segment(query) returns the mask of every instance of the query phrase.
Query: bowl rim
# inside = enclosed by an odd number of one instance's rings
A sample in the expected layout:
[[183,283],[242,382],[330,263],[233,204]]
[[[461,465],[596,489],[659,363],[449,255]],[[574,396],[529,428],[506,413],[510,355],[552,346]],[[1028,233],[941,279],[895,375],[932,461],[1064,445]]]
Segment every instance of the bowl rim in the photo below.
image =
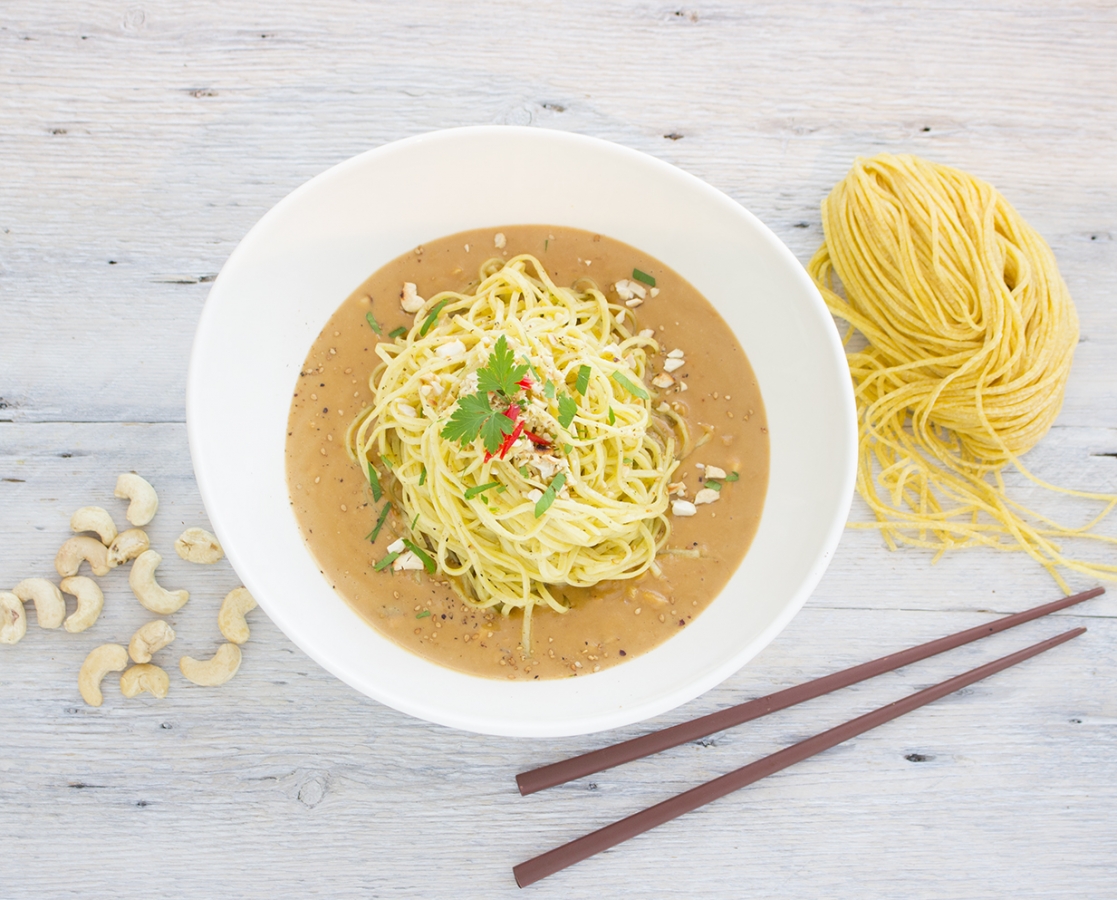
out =
[[[586,733],[625,725],[662,713],[704,693],[740,669],[786,627],[818,583],[833,556],[848,517],[856,477],[857,429],[852,385],[846,377],[839,388],[846,421],[853,423],[838,446],[848,460],[838,492],[842,499],[835,506],[814,561],[791,598],[765,628],[720,665],[671,692],[619,710],[564,721],[552,727],[521,728],[497,715],[487,720],[466,716],[355,676],[297,628],[282,607],[271,602],[266,591],[259,591],[251,563],[242,557],[235,540],[224,544],[230,563],[270,617],[295,645],[334,676],[390,707],[428,721],[473,732],[513,736],[554,736]],[[504,139],[513,135],[526,139],[567,143],[615,154],[684,181],[690,189],[744,217],[772,251],[795,271],[816,313],[830,318],[820,293],[790,249],[750,211],[707,182],[663,160],[614,142],[576,133],[527,126],[481,125],[437,130],[386,143],[339,162],[300,185],[271,207],[240,240],[212,285],[199,320],[189,362],[186,403],[188,436],[194,469],[202,499],[217,535],[224,536],[220,505],[205,457],[198,405],[204,382],[202,367],[207,338],[216,326],[218,305],[209,301],[222,296],[223,278],[254,250],[254,241],[310,193],[388,155],[435,142],[475,137]],[[844,353],[836,327],[829,334],[829,350],[845,370]],[[528,688],[553,682],[528,682],[519,686]],[[369,625],[369,630],[390,641]]]

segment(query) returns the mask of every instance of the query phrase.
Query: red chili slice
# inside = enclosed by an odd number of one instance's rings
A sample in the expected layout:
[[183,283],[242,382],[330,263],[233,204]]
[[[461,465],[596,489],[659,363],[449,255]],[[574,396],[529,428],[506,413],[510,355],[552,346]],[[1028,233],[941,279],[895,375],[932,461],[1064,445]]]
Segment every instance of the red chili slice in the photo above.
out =
[[536,444],[545,447],[550,447],[551,443],[549,440],[537,435],[534,433],[525,429],[523,434]]
[[524,424],[521,420],[516,425],[512,433],[506,436],[499,452],[500,459],[504,459],[507,452],[519,437],[524,430]]
[[529,390],[532,388],[533,384],[529,378],[526,377],[515,383],[525,390]]

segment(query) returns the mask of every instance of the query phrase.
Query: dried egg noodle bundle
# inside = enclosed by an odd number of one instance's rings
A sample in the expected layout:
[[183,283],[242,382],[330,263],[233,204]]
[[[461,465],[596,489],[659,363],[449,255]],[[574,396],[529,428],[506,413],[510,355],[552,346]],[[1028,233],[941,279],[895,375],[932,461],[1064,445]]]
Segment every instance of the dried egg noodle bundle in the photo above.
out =
[[[564,613],[563,587],[589,587],[607,579],[633,579],[652,567],[669,534],[667,482],[690,443],[682,421],[653,409],[651,395],[643,385],[647,351],[659,349],[654,339],[628,332],[602,293],[586,279],[569,289],[556,287],[535,257],[524,255],[509,260],[491,259],[480,268],[481,281],[473,294],[445,292],[427,300],[407,335],[375,347],[381,362],[369,378],[375,401],[353,421],[346,439],[351,454],[372,472],[378,460],[393,476],[390,490],[413,546],[423,548],[471,606],[524,610],[523,648],[530,653],[530,610],[539,603]],[[475,433],[461,438],[453,428],[471,409],[493,428],[502,425],[500,452]],[[486,389],[485,372],[497,369],[502,351],[515,365],[507,395]]]
[[[1077,315],[1050,248],[991,185],[961,171],[906,155],[860,159],[821,205],[825,241],[807,266],[832,313],[846,321],[866,338],[867,347],[847,353],[861,422],[857,487],[878,520],[853,527],[878,527],[892,549],[899,543],[936,549],[936,560],[947,549],[978,544],[1026,552],[1043,565],[1069,594],[1057,566],[1098,578],[1115,578],[1117,566],[1067,559],[1055,539],[1078,536],[1115,544],[1116,538],[1088,533],[1117,503],[1117,497],[1054,487],[1030,475],[1018,459],[1048,431],[1061,407],[1078,333]],[[1079,529],[1061,525],[1007,498],[1001,469],[1009,463],[1041,487],[1108,503],[1095,519]],[[838,279],[845,296],[834,292]]]

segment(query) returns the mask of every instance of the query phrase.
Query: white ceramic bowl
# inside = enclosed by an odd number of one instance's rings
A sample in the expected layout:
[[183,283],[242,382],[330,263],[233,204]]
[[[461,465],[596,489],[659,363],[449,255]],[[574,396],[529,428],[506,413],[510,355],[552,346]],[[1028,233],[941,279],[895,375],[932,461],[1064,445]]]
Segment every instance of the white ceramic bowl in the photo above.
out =
[[[615,144],[570,133],[519,127],[473,127],[436,132],[382,146],[335,166],[303,185],[269,211],[235,249],[211,289],[195,338],[188,381],[187,420],[194,469],[209,516],[234,568],[271,619],[310,657],[358,690],[396,709],[436,723],[478,732],[514,736],[558,736],[608,729],[650,717],[690,700],[739,669],[785,627],[818,582],[836,546],[850,506],[856,459],[856,423],[849,375],[834,325],[813,285],[792,253],[748,211],[709,185],[664,162]],[[713,303],[738,336],[759,379],[770,427],[771,467],[767,501],[753,546],[723,592],[693,624],[653,651],[606,671],[574,679],[527,683],[480,679],[437,666],[401,649],[363,622],[326,583],[306,550],[289,504],[284,475],[285,426],[298,371],[324,322],[357,285],[381,265],[421,243],[462,230],[520,223],[572,226],[606,234],[646,251],[683,275]]]

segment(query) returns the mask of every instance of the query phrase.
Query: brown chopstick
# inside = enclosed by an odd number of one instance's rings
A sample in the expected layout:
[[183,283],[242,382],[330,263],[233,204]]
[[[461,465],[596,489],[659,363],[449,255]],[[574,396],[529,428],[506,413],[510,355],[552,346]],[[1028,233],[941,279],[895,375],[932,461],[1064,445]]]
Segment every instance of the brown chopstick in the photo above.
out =
[[513,870],[518,885],[522,888],[655,827],[883,724],[1082,634],[1087,629],[1079,627],[959,675],[835,727],[715,779],[518,865]]
[[762,697],[671,727],[517,775],[516,779],[521,795],[526,795],[700,738],[913,663],[1071,606],[1104,593],[1104,587],[1092,589],[898,652]]

